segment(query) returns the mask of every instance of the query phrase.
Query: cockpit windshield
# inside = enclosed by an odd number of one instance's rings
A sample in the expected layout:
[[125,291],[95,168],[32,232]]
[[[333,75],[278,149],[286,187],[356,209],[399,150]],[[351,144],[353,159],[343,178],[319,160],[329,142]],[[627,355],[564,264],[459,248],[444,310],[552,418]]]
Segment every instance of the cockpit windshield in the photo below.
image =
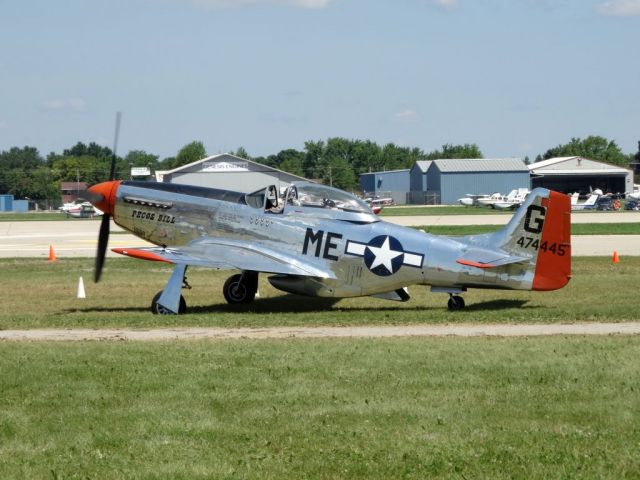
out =
[[370,208],[365,202],[350,194],[334,188],[322,185],[309,183],[296,183],[289,187],[286,194],[286,201],[287,205],[341,210],[349,212],[368,213],[372,213]]

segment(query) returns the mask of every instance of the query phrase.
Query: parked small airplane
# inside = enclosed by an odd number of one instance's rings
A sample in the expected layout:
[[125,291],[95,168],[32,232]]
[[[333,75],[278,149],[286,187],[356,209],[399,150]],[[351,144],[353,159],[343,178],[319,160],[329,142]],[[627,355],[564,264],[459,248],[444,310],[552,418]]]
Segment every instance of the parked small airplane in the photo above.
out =
[[158,246],[145,248],[114,248],[114,252],[136,258],[170,263],[176,266],[164,289],[153,298],[151,308],[154,313],[173,314],[186,312],[186,303],[181,293],[188,265],[240,271],[225,282],[222,293],[229,304],[251,303],[256,294],[259,273],[266,273],[271,284],[282,291],[304,295],[335,298],[369,296],[404,301],[410,299],[406,287],[415,284],[431,286],[431,291],[449,294],[448,309],[462,309],[465,303],[460,294],[470,288],[525,290],[556,290],[567,284],[571,276],[570,217],[570,199],[566,195],[544,189],[535,189],[500,232],[455,238],[437,236],[382,221],[365,202],[341,190],[307,182],[292,183],[281,200],[274,185],[249,194],[178,184],[112,180],[91,187],[88,192],[95,206],[105,212],[100,229],[94,281],[100,278],[108,241],[110,218],[125,229]]
[[495,193],[488,197],[484,198],[480,198],[477,200],[480,205],[502,210],[509,209],[516,209],[523,203],[530,191],[526,188],[512,189],[507,195],[502,195],[498,193]]
[[636,200],[636,201],[640,200],[640,185],[636,184],[634,184],[633,189],[633,191],[626,194],[626,199]]
[[66,203],[58,209],[68,216],[78,218],[86,218],[103,215],[102,211],[95,207],[89,202],[85,201],[79,202]]
[[480,205],[479,200],[482,199],[487,199],[491,197],[486,194],[465,194],[465,197],[459,198],[458,201],[461,205],[466,206],[476,206]]
[[[589,196],[587,200],[583,202],[579,202],[579,193],[575,193],[571,195],[571,210],[577,211],[584,210],[589,210],[596,209],[596,204],[598,199],[602,194],[601,190],[597,190]],[[594,193],[598,191],[600,193]]]

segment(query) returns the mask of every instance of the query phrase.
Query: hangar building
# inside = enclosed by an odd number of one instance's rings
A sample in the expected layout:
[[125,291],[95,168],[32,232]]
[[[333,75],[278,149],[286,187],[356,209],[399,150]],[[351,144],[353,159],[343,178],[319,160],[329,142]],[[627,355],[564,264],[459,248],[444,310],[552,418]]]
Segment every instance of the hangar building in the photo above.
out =
[[217,154],[168,171],[155,171],[156,180],[160,182],[184,184],[229,190],[248,193],[270,185],[275,185],[279,190],[283,190],[291,183],[297,181],[307,181],[306,179],[259,163],[229,154]]
[[407,201],[407,193],[410,188],[410,169],[404,169],[402,170],[395,170],[389,171],[368,173],[360,174],[360,186],[363,193],[376,195],[382,197],[391,197],[396,204],[405,204]]
[[542,187],[566,193],[580,192],[584,194],[588,193],[593,189],[599,188],[606,193],[626,193],[633,192],[633,171],[617,166],[592,160],[577,156],[571,157],[558,157],[534,163],[528,166],[531,176],[532,187]]
[[493,159],[439,159],[431,161],[418,161],[410,171],[410,203],[423,204],[455,204],[459,198],[463,197],[467,194],[490,194],[496,192],[507,193],[516,188],[530,188],[530,181],[529,170],[522,160],[518,158],[497,158]]

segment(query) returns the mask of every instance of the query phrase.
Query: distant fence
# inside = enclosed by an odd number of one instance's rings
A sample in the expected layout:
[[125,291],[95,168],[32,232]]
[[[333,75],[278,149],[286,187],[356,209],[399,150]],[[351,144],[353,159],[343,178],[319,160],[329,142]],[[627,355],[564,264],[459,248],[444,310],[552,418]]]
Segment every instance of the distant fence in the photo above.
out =
[[412,204],[427,205],[441,205],[441,197],[439,191],[424,192],[426,191],[412,191],[405,194],[407,198],[406,203]]

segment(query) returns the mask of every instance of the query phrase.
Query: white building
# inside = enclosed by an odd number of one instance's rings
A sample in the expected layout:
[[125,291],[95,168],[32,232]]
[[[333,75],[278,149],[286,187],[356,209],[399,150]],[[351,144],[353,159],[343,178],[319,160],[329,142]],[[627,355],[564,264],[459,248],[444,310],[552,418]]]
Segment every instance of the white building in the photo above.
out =
[[291,183],[297,181],[306,181],[306,179],[259,163],[229,154],[217,154],[171,170],[155,172],[157,182],[164,182],[191,185],[249,193],[270,185],[276,185],[277,189],[282,190]]
[[632,170],[577,156],[571,157],[558,157],[534,163],[528,166],[530,172],[532,187],[542,187],[561,192],[568,193],[578,192],[587,193],[594,189],[600,189],[606,193],[628,193],[633,191],[633,174]]

